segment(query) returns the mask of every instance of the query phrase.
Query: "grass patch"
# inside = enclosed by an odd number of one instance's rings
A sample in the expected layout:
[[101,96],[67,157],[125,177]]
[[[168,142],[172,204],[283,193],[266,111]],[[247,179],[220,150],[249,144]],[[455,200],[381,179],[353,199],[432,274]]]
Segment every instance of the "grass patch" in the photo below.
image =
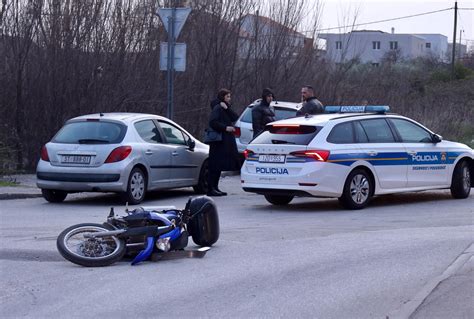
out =
[[4,181],[0,180],[0,187],[14,187],[19,185],[18,183],[10,181]]

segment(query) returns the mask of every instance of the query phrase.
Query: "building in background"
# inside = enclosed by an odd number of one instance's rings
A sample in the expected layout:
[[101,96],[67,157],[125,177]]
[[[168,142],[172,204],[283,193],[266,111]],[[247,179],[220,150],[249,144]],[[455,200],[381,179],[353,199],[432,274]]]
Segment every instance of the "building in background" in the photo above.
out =
[[276,56],[285,57],[298,55],[303,50],[309,50],[313,49],[313,39],[309,38],[289,27],[267,17],[259,15],[249,14],[242,18],[240,27],[238,56],[241,58],[262,59],[268,59]]
[[326,58],[336,63],[339,63],[356,59],[362,63],[371,63],[377,65],[387,58],[394,57],[398,60],[407,60],[422,57],[430,57],[442,61],[448,61],[448,42],[446,36],[439,34],[396,34],[392,27],[392,33],[388,33],[380,31],[367,30],[355,31],[339,34],[330,33],[324,34],[319,34],[319,37],[326,40]]

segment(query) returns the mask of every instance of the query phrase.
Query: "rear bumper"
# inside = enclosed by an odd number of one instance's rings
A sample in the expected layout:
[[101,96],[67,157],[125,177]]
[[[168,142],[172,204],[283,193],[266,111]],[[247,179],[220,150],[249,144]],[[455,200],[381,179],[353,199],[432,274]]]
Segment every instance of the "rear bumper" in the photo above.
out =
[[117,182],[120,178],[120,174],[94,174],[72,173],[61,173],[41,172],[37,172],[37,180],[51,181],[64,182],[77,182],[96,183],[100,183]]
[[243,187],[243,190],[246,192],[256,193],[262,195],[277,195],[305,197],[315,197],[309,193],[305,191],[298,190],[284,189],[273,189],[261,188],[247,187]]
[[38,188],[60,190],[70,192],[122,192],[126,191],[129,174],[133,166],[133,162],[120,162],[109,164],[106,170],[104,167],[64,167],[54,166],[47,162],[40,160],[38,164],[36,176],[37,176],[36,184]]

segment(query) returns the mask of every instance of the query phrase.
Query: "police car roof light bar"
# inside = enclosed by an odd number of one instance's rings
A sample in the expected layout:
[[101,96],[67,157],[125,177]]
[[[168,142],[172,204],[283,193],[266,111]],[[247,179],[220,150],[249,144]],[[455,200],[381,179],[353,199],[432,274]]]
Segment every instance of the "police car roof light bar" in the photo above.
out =
[[383,114],[389,112],[391,108],[387,105],[370,105],[364,106],[350,105],[348,106],[326,106],[325,109],[325,113],[379,113]]

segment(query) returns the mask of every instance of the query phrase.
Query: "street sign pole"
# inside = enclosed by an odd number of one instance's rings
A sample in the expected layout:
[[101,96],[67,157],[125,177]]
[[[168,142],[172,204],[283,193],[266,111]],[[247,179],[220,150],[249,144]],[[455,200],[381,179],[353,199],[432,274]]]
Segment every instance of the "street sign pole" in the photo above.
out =
[[[172,120],[173,116],[174,88],[174,77],[176,69],[181,72],[185,71],[186,55],[186,44],[182,43],[178,43],[178,55],[176,55],[176,39],[179,35],[188,16],[191,10],[190,8],[176,8],[174,1],[173,8],[159,8],[158,13],[168,33],[168,43],[161,43],[160,48],[160,70],[166,70],[167,72],[168,95],[167,106],[167,117]],[[175,57],[178,60],[178,64],[176,65]]]
[[168,97],[167,116],[169,119],[173,119],[173,114],[174,92],[174,64],[175,42],[175,33],[174,22],[176,18],[176,9],[174,6],[172,9],[172,15],[168,17],[168,60],[167,67]]

